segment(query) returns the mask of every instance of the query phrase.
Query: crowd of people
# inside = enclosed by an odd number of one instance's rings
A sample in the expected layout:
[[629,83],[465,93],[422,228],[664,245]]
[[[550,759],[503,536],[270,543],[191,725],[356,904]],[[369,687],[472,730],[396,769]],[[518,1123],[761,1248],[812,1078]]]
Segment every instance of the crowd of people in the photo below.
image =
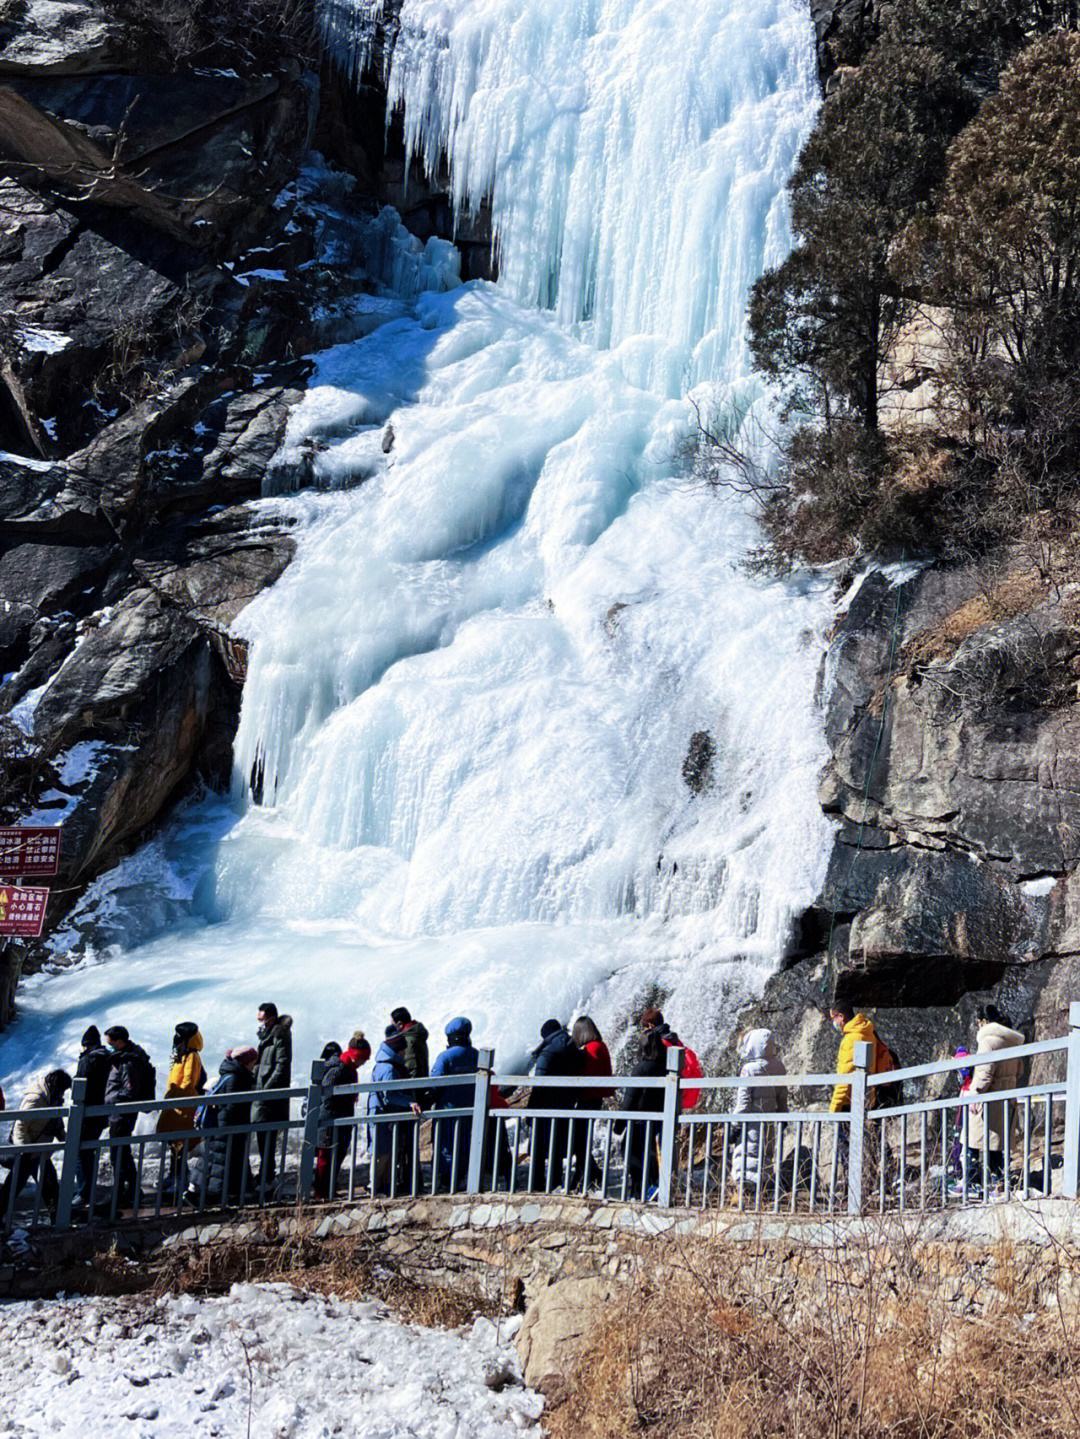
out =
[[[156,1110],[155,1133],[166,1138],[172,1163],[170,1198],[228,1205],[253,1192],[273,1196],[287,1139],[292,1077],[292,1019],[269,1001],[258,1006],[256,1042],[227,1049],[212,1085],[202,1057],[205,1042],[196,1022],[177,1024],[163,1098],[192,1102]],[[619,1096],[609,1050],[592,1018],[580,1015],[569,1028],[554,1017],[543,1024],[529,1069],[537,1083],[521,1096],[491,1088],[483,1151],[487,1180],[507,1181],[520,1156],[511,1154],[503,1110],[520,1107],[529,1146],[523,1164],[529,1188],[588,1187],[593,1177],[592,1126],[574,1116],[617,1100],[613,1135],[622,1140],[629,1193],[649,1197],[659,1187],[659,1119],[665,1095],[660,1086],[627,1086]],[[364,1109],[375,1193],[409,1193],[420,1150],[420,1124],[401,1126],[407,1116],[431,1121],[434,1183],[440,1189],[463,1188],[471,1149],[475,1076],[480,1064],[469,1018],[457,1017],[445,1026],[445,1046],[430,1063],[428,1029],[403,1006],[393,1009],[375,1053]],[[118,1023],[101,1032],[92,1024],[83,1036],[74,1076],[84,1080],[87,1111],[123,1104],[123,1112],[83,1114],[75,1193],[76,1216],[94,1206],[101,1160],[113,1165],[111,1208],[137,1205],[138,1172],[131,1142],[142,1103],[156,1099],[156,1073],[148,1053]],[[773,1081],[787,1074],[771,1031],[753,1028],[738,1039],[741,1084],[735,1091],[733,1113],[744,1117],[732,1152],[731,1179],[741,1186],[761,1186],[770,1170],[775,1126],[753,1119],[787,1111],[787,1087]],[[356,1030],[344,1047],[334,1040],[324,1046],[315,1130],[314,1195],[324,1199],[337,1191],[343,1166],[357,1137],[357,1084],[374,1051],[362,1030]],[[958,1115],[953,1162],[989,1186],[1002,1180],[1007,1129],[1015,1122],[1014,1105],[987,1100]],[[666,1023],[658,1007],[643,1011],[631,1052],[633,1078],[664,1076],[671,1049],[681,1050],[682,1106],[693,1110],[701,1094],[692,1081],[702,1073],[696,1054]],[[17,1149],[64,1139],[64,1123],[58,1114],[73,1083],[70,1073],[56,1068],[34,1082],[25,1094],[8,1142]],[[896,1069],[897,1059],[865,1015],[835,1003],[828,1017],[841,1036],[835,1073],[852,1074],[859,1041],[871,1045],[871,1073]],[[8,1213],[13,1195],[35,1180],[44,1206],[55,1210],[60,1186],[48,1153],[15,1154],[0,1192],[0,1217]],[[963,1093],[989,1093],[1017,1087],[1021,1062],[1005,1059],[966,1071]],[[1023,1044],[1023,1037],[992,1004],[979,1011],[976,1049],[1001,1050]],[[830,1097],[833,1114],[851,1109],[851,1086],[840,1081]],[[870,1091],[880,1108],[900,1099],[883,1083]],[[846,1163],[847,1127],[837,1127]],[[595,1084],[558,1083],[585,1077]]]

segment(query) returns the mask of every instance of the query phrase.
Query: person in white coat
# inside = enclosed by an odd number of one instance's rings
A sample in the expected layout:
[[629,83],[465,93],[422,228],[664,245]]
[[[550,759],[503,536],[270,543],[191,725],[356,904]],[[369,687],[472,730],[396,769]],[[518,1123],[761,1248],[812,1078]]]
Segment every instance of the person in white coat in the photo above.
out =
[[[787,1112],[787,1086],[756,1086],[748,1084],[738,1088],[732,1113],[746,1118],[745,1126],[735,1126],[736,1143],[732,1155],[731,1178],[736,1185],[759,1187],[767,1173],[773,1150],[775,1123],[754,1122],[754,1116]],[[787,1074],[785,1068],[777,1053],[772,1033],[769,1029],[752,1029],[743,1034],[739,1042],[740,1078],[749,1079]]]
[[[1010,1150],[1015,1153],[1017,1134],[1015,1101],[992,1101],[988,1099],[971,1106],[968,1124],[969,1172],[977,1173],[985,1148],[987,1173],[982,1181],[1000,1183],[1004,1180],[1006,1134]],[[976,1047],[978,1051],[1005,1051],[1025,1044],[1024,1036],[1013,1028],[993,1004],[987,1004],[978,1011]],[[970,1093],[985,1095],[1019,1088],[1023,1073],[1023,1060],[1003,1057],[1000,1061],[974,1066]]]

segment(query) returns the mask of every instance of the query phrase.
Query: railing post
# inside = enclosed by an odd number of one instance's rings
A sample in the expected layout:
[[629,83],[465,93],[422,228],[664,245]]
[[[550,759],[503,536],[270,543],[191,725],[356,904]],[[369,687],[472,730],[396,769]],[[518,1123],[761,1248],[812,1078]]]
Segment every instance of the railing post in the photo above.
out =
[[853,1215],[862,1213],[863,1156],[867,1103],[867,1076],[873,1062],[873,1047],[868,1041],[855,1042],[853,1057],[855,1069],[850,1078],[851,1101],[850,1105],[848,1171],[848,1212]]
[[681,1047],[669,1046],[667,1050],[667,1067],[665,1076],[664,1103],[662,1122],[660,1168],[657,1201],[661,1207],[670,1207],[672,1182],[677,1145],[680,1104],[679,1082],[683,1068],[684,1052]]
[[474,1096],[466,1192],[479,1195],[482,1186],[483,1160],[489,1104],[491,1079],[494,1066],[494,1049],[481,1049],[478,1053],[478,1069],[474,1079]]
[[56,1231],[70,1230],[82,1132],[82,1126],[87,1078],[80,1077],[73,1080],[70,1105],[62,1161],[62,1168],[55,1221]]
[[302,1202],[310,1202],[313,1196],[316,1160],[317,1138],[321,1105],[321,1080],[325,1064],[321,1059],[312,1062],[307,1099],[299,1170],[298,1197]]
[[1080,1002],[1070,1002],[1068,1035],[1065,1107],[1064,1167],[1062,1191],[1064,1197],[1077,1199],[1080,1186]]

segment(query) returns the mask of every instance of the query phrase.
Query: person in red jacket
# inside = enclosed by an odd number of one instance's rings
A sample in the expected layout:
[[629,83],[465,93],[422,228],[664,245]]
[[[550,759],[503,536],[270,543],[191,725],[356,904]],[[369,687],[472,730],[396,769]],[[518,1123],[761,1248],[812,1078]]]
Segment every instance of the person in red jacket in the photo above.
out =
[[[609,1051],[596,1024],[589,1016],[581,1016],[575,1021],[571,1036],[574,1044],[581,1052],[584,1063],[583,1075],[601,1080],[612,1078],[613,1069]],[[590,1127],[588,1120],[576,1120],[573,1126],[573,1160],[576,1180],[581,1181],[583,1192],[588,1190],[591,1164]],[[610,1085],[599,1084],[594,1088],[580,1090],[576,1108],[585,1111],[594,1111],[602,1108],[605,1100],[615,1095],[615,1089]]]
[[347,1048],[335,1054],[336,1045],[327,1045],[323,1052],[324,1067],[321,1079],[321,1094],[316,1146],[316,1169],[314,1183],[314,1196],[319,1199],[331,1198],[337,1186],[339,1171],[349,1153],[353,1135],[353,1128],[335,1124],[336,1120],[351,1118],[355,1113],[357,1094],[336,1092],[339,1086],[349,1086],[358,1083],[358,1071],[371,1057],[371,1048],[362,1031],[356,1030]]

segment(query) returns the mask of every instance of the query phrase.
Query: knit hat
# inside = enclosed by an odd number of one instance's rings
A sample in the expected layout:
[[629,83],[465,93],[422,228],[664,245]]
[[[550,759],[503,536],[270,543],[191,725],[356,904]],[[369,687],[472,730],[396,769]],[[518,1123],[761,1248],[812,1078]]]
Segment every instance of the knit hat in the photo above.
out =
[[563,1028],[561,1022],[555,1018],[551,1018],[542,1025],[540,1032],[541,1039],[546,1039]]
[[101,1036],[97,1026],[91,1024],[83,1034],[81,1043],[84,1048],[98,1047],[101,1042]]

